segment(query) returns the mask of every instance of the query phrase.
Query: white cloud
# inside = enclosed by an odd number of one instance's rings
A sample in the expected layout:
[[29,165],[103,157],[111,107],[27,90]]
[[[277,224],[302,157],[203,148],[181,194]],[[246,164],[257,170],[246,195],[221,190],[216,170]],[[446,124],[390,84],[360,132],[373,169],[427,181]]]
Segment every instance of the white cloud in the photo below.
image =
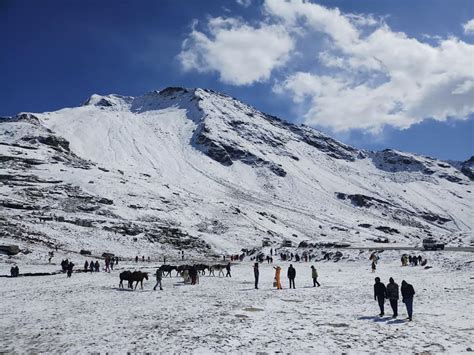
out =
[[469,20],[469,21],[462,25],[465,34],[474,34],[474,19]]
[[272,71],[286,63],[290,52],[294,46],[294,41],[282,25],[261,23],[258,27],[251,26],[237,19],[217,17],[209,19],[205,32],[198,31],[195,27],[183,43],[182,50],[178,57],[185,70],[196,70],[200,72],[219,72],[221,81],[236,85],[248,85],[252,83],[269,79]]
[[331,75],[322,75],[315,71],[295,72],[276,86],[276,92],[289,91],[297,104],[305,101],[309,108],[305,115],[306,123],[328,127],[338,132],[354,129],[362,129],[377,133],[386,125],[402,129],[429,118],[442,121],[452,118],[464,119],[474,111],[474,72],[473,68],[474,46],[453,38],[441,40],[434,46],[409,37],[405,33],[392,31],[386,24],[381,23],[367,36],[362,35],[358,24],[338,10],[299,0],[288,1],[278,0],[267,0],[265,8],[268,13],[281,19],[287,27],[303,26],[309,36],[313,33],[323,33],[329,37],[330,47],[320,52],[318,58],[321,66],[332,69]]
[[252,4],[252,0],[236,0],[237,4],[238,4],[244,7],[248,7]]
[[[235,85],[246,85],[269,80],[273,74],[277,82],[273,91],[291,96],[300,111],[304,109],[304,119],[307,124],[325,126],[339,133],[359,128],[377,134],[387,125],[401,129],[407,128],[428,118],[443,121],[450,118],[465,119],[474,112],[474,46],[454,37],[447,38],[424,35],[424,40],[413,38],[402,32],[395,32],[381,19],[376,19],[373,15],[345,14],[336,8],[330,8],[304,0],[264,0],[263,17],[257,25],[250,25],[241,19],[216,17],[208,20],[204,30],[197,30],[195,25],[184,43],[179,58],[184,69],[218,73],[221,81]],[[474,32],[474,19],[463,25],[466,33]],[[275,70],[286,65],[285,70],[275,74]],[[299,54],[290,56],[293,50]]]

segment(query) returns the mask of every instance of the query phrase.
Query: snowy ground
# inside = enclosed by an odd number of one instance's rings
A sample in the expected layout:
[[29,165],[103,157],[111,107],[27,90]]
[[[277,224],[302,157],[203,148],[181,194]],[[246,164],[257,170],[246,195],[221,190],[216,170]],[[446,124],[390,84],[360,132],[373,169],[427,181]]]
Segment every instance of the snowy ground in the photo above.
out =
[[[298,353],[317,352],[424,352],[434,353],[444,351],[458,353],[474,347],[474,319],[473,306],[474,280],[471,263],[474,257],[473,253],[426,253],[433,268],[426,270],[421,267],[400,267],[400,251],[383,252],[376,274],[369,273],[368,252],[353,251],[350,259],[337,262],[314,262],[319,272],[322,287],[312,288],[309,263],[295,263],[297,271],[296,290],[288,290],[287,277],[283,277],[285,290],[278,291],[272,288],[273,271],[272,265],[262,264],[260,274],[260,290],[254,290],[252,263],[246,262],[233,266],[232,278],[202,277],[198,286],[183,285],[181,277],[164,279],[164,292],[153,291],[154,279],[147,281],[144,290],[135,292],[118,289],[118,270],[91,274],[77,273],[70,279],[63,275],[38,277],[0,278],[0,353],[7,352],[145,352],[286,352]],[[386,305],[386,317],[378,318],[378,305],[373,299],[373,279],[379,275],[386,284],[390,275],[400,284],[403,278],[413,285],[416,291],[414,306],[414,322],[405,322],[406,312],[403,303],[399,303],[399,319],[392,321],[390,306]],[[58,270],[58,265],[33,264],[20,263],[20,272]],[[0,274],[7,274],[12,261],[3,255],[0,259]],[[119,265],[121,269],[137,267],[133,262],[124,262]],[[154,264],[139,263],[140,268],[153,270]],[[85,260],[76,256],[74,261],[81,266]],[[288,263],[277,262],[282,266],[285,276]]]

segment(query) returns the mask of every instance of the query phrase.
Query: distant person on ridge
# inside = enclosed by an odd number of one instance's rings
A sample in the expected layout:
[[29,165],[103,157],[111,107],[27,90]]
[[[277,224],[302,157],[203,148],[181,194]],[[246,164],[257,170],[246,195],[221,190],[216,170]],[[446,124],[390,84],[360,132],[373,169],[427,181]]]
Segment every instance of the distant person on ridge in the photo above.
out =
[[231,277],[231,264],[229,261],[228,264],[226,266],[226,277]]
[[386,295],[386,288],[384,284],[380,282],[380,278],[376,276],[375,280],[374,289],[374,300],[378,301],[380,312],[379,316],[381,317],[384,316],[384,306]]
[[313,266],[311,266],[312,274],[313,283],[313,287],[316,287],[316,284],[319,288],[320,286],[320,285],[317,279],[318,279],[318,273],[316,269],[313,264]]
[[415,291],[412,285],[407,283],[404,279],[401,284],[401,292],[403,299],[402,298],[403,303],[405,303],[408,315],[408,317],[409,321],[412,321],[413,307],[413,300],[415,293]]
[[389,299],[391,307],[393,311],[393,318],[397,318],[398,314],[398,307],[399,291],[399,287],[397,283],[396,284],[392,276],[389,280],[389,282],[386,287],[386,292],[388,300]]
[[89,264],[87,260],[86,260],[84,264],[84,271],[87,272],[89,268]]
[[296,271],[294,267],[293,267],[291,263],[288,269],[287,274],[289,281],[289,287],[291,290],[292,286],[294,290],[295,288],[295,283]]

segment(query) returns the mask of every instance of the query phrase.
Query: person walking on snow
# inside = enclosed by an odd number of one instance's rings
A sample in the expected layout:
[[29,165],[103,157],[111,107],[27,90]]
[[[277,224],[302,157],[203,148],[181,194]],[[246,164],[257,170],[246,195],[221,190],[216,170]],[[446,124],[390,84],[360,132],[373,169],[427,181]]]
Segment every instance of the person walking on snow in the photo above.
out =
[[296,271],[294,267],[293,267],[291,263],[288,269],[287,274],[289,281],[290,289],[291,289],[293,285],[293,289],[295,289],[295,283]]
[[399,291],[399,287],[397,283],[395,283],[393,278],[391,277],[389,280],[389,282],[386,287],[386,292],[388,300],[389,299],[391,307],[393,311],[393,314],[392,318],[397,318],[398,314],[398,307]]
[[318,273],[316,269],[313,264],[313,266],[311,266],[312,274],[313,283],[313,287],[316,287],[316,284],[319,288],[320,286],[320,285],[317,279],[318,277]]
[[74,265],[72,262],[69,262],[67,266],[67,277],[70,278],[72,274]]
[[379,306],[380,310],[380,317],[384,316],[384,304],[386,296],[386,288],[384,284],[380,282],[380,278],[376,276],[375,280],[374,289],[374,300],[378,301]]
[[375,260],[372,260],[371,269],[373,274],[374,272],[375,274],[376,268],[376,264]]
[[277,289],[282,289],[281,282],[281,278],[280,280],[281,274],[281,267],[277,266],[278,267],[274,267],[275,271],[275,281]]
[[159,286],[159,289],[162,290],[162,272],[160,268],[158,268],[156,272],[156,284],[153,289],[156,290],[156,287]]
[[255,284],[255,289],[258,289],[259,273],[259,267],[258,263],[254,263],[254,267],[253,268],[254,272]]
[[86,260],[84,264],[84,271],[87,272],[89,268],[89,264],[87,260]]
[[413,307],[413,300],[415,293],[415,291],[412,285],[407,283],[404,279],[401,284],[401,286],[402,302],[405,303],[408,315],[409,322],[410,321],[412,321]]
[[231,264],[229,261],[228,264],[226,266],[226,277],[231,277]]

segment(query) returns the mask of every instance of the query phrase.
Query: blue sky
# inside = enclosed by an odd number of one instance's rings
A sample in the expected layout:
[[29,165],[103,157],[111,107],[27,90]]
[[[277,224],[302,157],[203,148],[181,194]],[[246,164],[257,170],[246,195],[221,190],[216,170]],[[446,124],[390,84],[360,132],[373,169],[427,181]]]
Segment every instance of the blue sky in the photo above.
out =
[[473,1],[404,0],[394,1],[379,0],[290,2],[279,0],[205,0],[116,1],[72,0],[43,1],[0,0],[0,115],[13,115],[22,111],[40,112],[78,105],[93,93],[115,93],[135,96],[168,86],[206,87],[227,93],[262,110],[293,122],[309,124],[347,143],[362,148],[377,150],[389,147],[446,159],[465,160],[474,154],[474,60],[472,56],[474,39]]

